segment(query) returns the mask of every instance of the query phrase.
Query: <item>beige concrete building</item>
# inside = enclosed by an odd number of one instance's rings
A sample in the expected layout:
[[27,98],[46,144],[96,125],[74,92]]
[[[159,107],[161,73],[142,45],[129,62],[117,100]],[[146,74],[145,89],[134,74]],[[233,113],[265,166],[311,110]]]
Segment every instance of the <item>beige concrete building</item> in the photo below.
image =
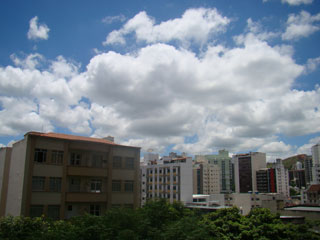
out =
[[[7,170],[8,178],[2,177],[2,182],[7,181],[7,190],[2,185],[1,194],[1,215],[26,216],[39,216],[43,214],[54,219],[64,219],[85,213],[99,215],[111,207],[136,207],[140,206],[139,172],[140,148],[120,145],[109,140],[53,133],[46,133],[30,132],[25,135],[24,139],[14,144],[11,150],[10,166]],[[5,160],[1,150],[0,163]]]
[[217,194],[221,192],[221,170],[218,164],[213,163],[210,163],[206,156],[198,155],[197,154],[195,163],[193,165],[193,193],[196,194],[204,194],[206,195]]

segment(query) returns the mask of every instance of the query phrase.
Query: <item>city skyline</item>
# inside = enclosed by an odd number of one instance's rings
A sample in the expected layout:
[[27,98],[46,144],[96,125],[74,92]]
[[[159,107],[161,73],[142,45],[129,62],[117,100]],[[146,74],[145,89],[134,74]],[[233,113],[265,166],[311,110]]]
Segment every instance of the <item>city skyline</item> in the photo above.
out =
[[164,156],[170,151],[194,154],[205,154],[214,153],[226,148],[230,153],[261,152],[267,153],[268,161],[278,157],[283,158],[301,153],[310,154],[311,146],[320,142],[320,94],[319,79],[320,47],[318,43],[320,36],[320,6],[318,0],[289,0],[231,1],[170,1],[155,3],[143,0],[136,3],[121,1],[116,3],[73,1],[54,3],[35,1],[24,2],[16,1],[1,3],[0,25],[3,32],[0,41],[0,147],[7,146],[13,140],[19,140],[28,131],[55,132],[103,138],[112,135],[117,143],[142,147],[142,153],[151,148]]

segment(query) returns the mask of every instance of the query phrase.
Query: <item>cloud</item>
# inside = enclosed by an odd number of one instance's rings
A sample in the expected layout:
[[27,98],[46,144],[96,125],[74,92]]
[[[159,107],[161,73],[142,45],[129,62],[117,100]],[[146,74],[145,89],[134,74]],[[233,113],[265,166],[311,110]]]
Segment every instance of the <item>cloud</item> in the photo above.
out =
[[[299,136],[320,133],[320,91],[318,87],[309,91],[297,90],[293,88],[297,78],[302,77],[306,67],[295,62],[292,47],[285,45],[272,45],[267,42],[274,34],[265,30],[262,23],[248,20],[248,26],[241,35],[235,37],[236,44],[229,47],[210,40],[210,31],[224,33],[227,22],[215,20],[225,18],[212,9],[193,9],[185,12],[183,17],[156,24],[154,19],[141,12],[126,23],[119,31],[135,24],[134,31],[138,40],[150,41],[148,45],[125,53],[110,51],[96,54],[81,73],[78,64],[61,56],[53,60],[47,60],[35,53],[24,58],[12,57],[15,66],[0,67],[0,135],[22,134],[31,129],[49,131],[59,128],[66,128],[75,133],[101,137],[113,135],[118,143],[141,146],[145,150],[151,148],[164,152],[169,145],[172,150],[193,153],[209,153],[224,148],[232,152],[259,150],[282,156],[285,151],[295,152],[296,148],[281,141],[278,135]],[[199,40],[209,43],[205,49],[199,46],[197,52],[192,48],[184,48],[184,43],[178,39],[188,33],[189,14],[200,16]],[[159,29],[174,21],[177,25],[176,33],[167,38],[160,31],[148,40],[136,33],[141,30],[137,17],[151,22],[147,29]],[[175,47],[170,41],[174,39],[179,40]],[[127,35],[122,32],[121,36],[126,42]],[[211,29],[215,23],[218,29]],[[195,141],[187,141],[192,137]],[[195,37],[191,34],[189,40]]]
[[310,4],[314,1],[312,0],[281,0],[282,3],[286,3],[290,5],[297,6],[303,4]]
[[102,19],[102,22],[106,24],[112,24],[114,22],[123,22],[127,19],[126,18],[124,15],[120,14],[121,15],[113,16],[108,16]]
[[185,43],[194,42],[200,44],[206,42],[210,36],[219,33],[224,32],[226,26],[230,21],[227,17],[223,17],[216,9],[208,9],[200,8],[198,9],[190,9],[185,12],[182,17],[170,20],[156,24],[154,19],[149,16],[144,12],[139,13],[131,19],[119,30],[112,31],[107,37],[105,42],[103,42],[104,45],[113,44],[125,44],[125,37],[133,32],[137,41],[143,41],[147,43],[156,43],[160,42],[165,43],[175,40]]
[[292,146],[281,141],[273,141],[275,142],[270,142],[265,144],[260,147],[258,151],[267,153],[268,161],[274,161],[278,158],[282,158],[280,159],[286,158],[293,155],[295,150]]
[[309,73],[315,71],[320,63],[320,57],[315,58],[309,59],[308,58],[307,64],[306,62],[305,69],[306,73]]
[[27,35],[28,39],[33,40],[47,40],[49,36],[48,34],[50,30],[46,24],[38,24],[38,17],[36,16],[32,18],[29,23],[29,29]]
[[320,12],[316,15],[312,15],[309,13],[305,11],[301,11],[300,14],[296,15],[294,14],[290,14],[287,21],[287,27],[285,33],[282,34],[282,39],[285,40],[298,40],[298,39],[303,37],[307,37],[317,31],[319,31],[320,27],[319,24],[315,24],[320,21]]
[[303,154],[312,155],[311,151],[311,147],[315,145],[320,143],[320,137],[317,137],[310,139],[308,143],[303,145],[298,148],[297,153],[299,154]]

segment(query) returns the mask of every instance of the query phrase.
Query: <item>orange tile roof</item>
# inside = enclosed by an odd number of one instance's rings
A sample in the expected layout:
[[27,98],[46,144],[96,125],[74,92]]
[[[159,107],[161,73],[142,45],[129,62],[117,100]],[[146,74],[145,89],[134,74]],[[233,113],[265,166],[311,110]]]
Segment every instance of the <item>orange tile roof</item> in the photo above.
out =
[[[104,139],[100,138],[96,138],[80,136],[65,134],[51,132],[47,133],[35,132],[29,132],[24,135],[29,135],[45,137],[51,138],[68,140],[77,141],[82,141],[99,143],[112,145],[119,146],[126,146],[124,145],[117,144],[109,140]],[[141,147],[128,146],[127,147],[139,148]]]

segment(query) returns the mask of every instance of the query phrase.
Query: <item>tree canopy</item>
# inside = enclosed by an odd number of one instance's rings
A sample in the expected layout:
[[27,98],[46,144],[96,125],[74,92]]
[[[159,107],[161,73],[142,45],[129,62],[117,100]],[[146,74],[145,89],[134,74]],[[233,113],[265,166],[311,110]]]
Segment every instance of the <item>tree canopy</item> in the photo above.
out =
[[263,240],[270,239],[274,240],[281,239],[299,240],[304,239],[320,239],[319,235],[311,230],[312,225],[306,224],[295,225],[282,223],[278,215],[271,213],[268,209],[258,208],[253,209],[247,216],[242,216],[237,208],[228,208],[219,210],[215,212],[204,214],[194,210],[187,209],[180,203],[171,204],[164,200],[149,201],[143,208],[136,209],[118,208],[114,208],[108,211],[102,216],[85,215],[66,220],[55,221],[41,217],[37,218],[21,217],[5,217],[0,219],[0,239],[13,240],[21,240],[26,239],[36,240],[41,239],[52,240],[56,239],[67,240],[74,240],[131,239],[172,239],[176,240],[193,239],[243,239],[247,240],[254,239],[259,239]]

